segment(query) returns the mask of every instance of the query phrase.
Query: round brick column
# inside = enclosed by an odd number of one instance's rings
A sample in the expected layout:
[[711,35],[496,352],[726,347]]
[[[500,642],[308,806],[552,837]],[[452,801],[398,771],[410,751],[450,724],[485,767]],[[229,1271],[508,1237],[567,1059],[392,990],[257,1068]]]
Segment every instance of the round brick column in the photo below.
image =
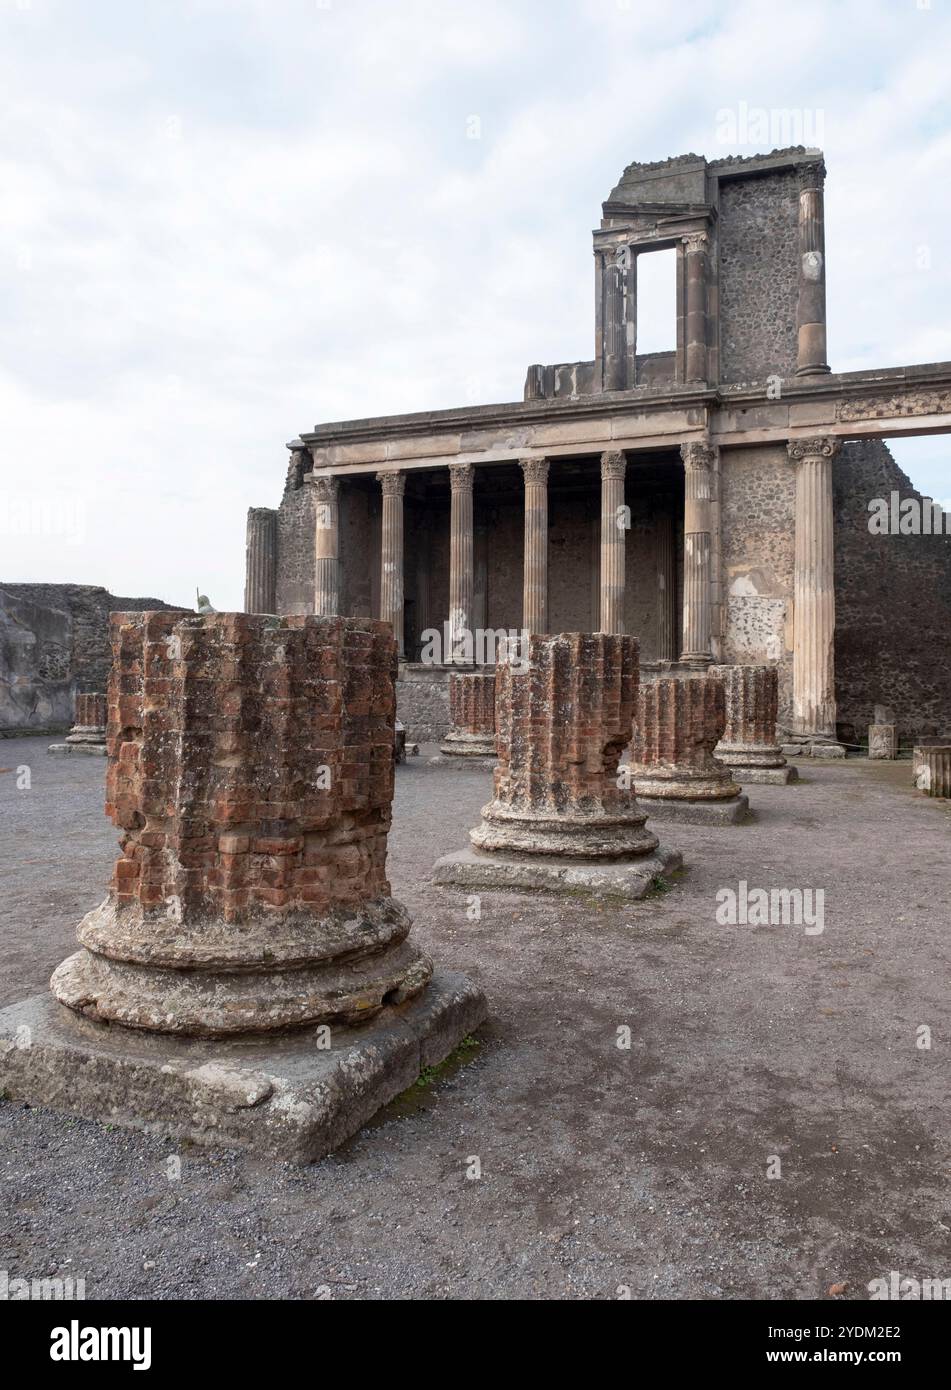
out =
[[449,675],[449,708],[452,727],[440,749],[445,755],[455,756],[495,757],[495,690],[496,682],[494,674],[460,672]]
[[715,750],[716,757],[729,767],[735,768],[741,781],[755,780],[757,771],[779,772],[784,769],[791,775],[772,777],[763,780],[788,781],[795,769],[788,769],[777,739],[778,692],[778,671],[774,665],[714,665],[709,668],[708,675],[723,682],[725,694],[725,725],[723,734]]
[[713,755],[725,726],[725,694],[723,681],[700,673],[686,676],[661,676],[640,684],[632,752],[632,766],[635,793],[650,816],[683,812],[682,819],[691,819],[693,810],[706,804],[729,804],[731,819],[741,819],[749,808],[728,768]]

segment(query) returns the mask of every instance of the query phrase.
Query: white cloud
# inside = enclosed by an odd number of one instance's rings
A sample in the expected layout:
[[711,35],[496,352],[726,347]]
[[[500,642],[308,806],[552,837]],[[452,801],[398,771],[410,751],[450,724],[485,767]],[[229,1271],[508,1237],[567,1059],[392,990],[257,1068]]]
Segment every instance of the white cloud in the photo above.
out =
[[[610,0],[505,5],[484,0],[335,0],[171,0],[161,6],[34,0],[30,8],[0,7],[0,184],[2,188],[0,442],[4,497],[48,490],[86,500],[84,538],[66,543],[48,528],[4,538],[1,578],[85,581],[186,603],[198,583],[221,608],[241,605],[245,507],[277,502],[286,464],[284,442],[316,421],[519,397],[527,363],[590,357],[593,337],[590,232],[625,163],[694,149],[713,158],[732,152],[717,142],[717,111],[740,103],[823,114],[827,166],[830,350],[837,368],[951,357],[951,263],[943,231],[951,214],[951,122],[946,109],[948,14],[867,0],[834,6],[807,0],[779,22],[775,8],[757,3],[685,3],[668,11]],[[917,481],[939,495],[940,444],[895,447]]]

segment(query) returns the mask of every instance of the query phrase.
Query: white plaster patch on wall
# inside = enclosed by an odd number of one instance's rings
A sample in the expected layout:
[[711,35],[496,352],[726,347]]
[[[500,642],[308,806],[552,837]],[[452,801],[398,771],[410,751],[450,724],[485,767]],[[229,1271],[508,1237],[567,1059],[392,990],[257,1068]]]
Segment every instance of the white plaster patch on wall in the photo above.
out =
[[726,647],[733,661],[780,662],[785,653],[786,602],[781,598],[767,598],[756,595],[736,594],[732,585],[727,607]]

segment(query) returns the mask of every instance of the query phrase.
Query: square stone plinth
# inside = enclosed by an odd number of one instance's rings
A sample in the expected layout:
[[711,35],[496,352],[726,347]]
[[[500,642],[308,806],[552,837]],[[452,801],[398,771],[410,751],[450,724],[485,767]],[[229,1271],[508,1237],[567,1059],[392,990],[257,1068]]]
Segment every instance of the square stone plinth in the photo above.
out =
[[599,860],[540,855],[491,853],[469,848],[443,856],[434,864],[433,879],[436,884],[466,889],[535,890],[568,893],[580,891],[595,896],[607,896],[633,900],[643,899],[659,880],[669,880],[683,864],[681,853],[660,847],[655,853],[630,860]]
[[437,971],[426,991],[404,1005],[386,1008],[361,1029],[330,1028],[330,1048],[319,1048],[320,1030],[227,1041],[190,1040],[91,1023],[58,1004],[49,994],[38,995],[0,1011],[0,1092],[7,1098],[208,1146],[250,1150],[278,1160],[303,1163],[319,1160],[351,1136],[382,1107],[414,1083],[424,1068],[441,1062],[486,1016],[486,1002],[480,990],[461,974]]
[[729,825],[742,823],[749,818],[749,801],[745,795],[716,800],[692,800],[681,798],[647,797],[638,790],[638,801],[642,810],[648,814],[648,825],[655,820],[668,820],[701,825]]
[[788,766],[771,768],[763,767],[744,767],[731,765],[731,773],[738,784],[785,785],[799,780],[799,774],[796,768]]

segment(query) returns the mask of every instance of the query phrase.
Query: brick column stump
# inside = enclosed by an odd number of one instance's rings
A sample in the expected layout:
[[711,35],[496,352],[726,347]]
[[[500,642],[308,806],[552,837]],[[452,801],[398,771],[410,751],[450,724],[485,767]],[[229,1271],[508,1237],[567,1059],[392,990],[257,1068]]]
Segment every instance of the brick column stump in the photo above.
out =
[[682,862],[680,854],[660,847],[618,766],[620,757],[631,736],[638,683],[638,643],[628,635],[600,634],[530,635],[527,651],[523,640],[511,640],[502,650],[496,672],[496,731],[498,763],[494,774],[494,800],[483,808],[481,824],[469,833],[472,847],[443,857],[434,867],[435,882],[466,888],[487,887],[604,893],[634,899],[643,897],[658,878],[668,877]]
[[496,755],[495,732],[495,691],[496,683],[494,674],[470,673],[452,673],[449,677],[449,708],[452,727],[440,749],[444,755],[468,758],[490,758],[494,761]]
[[47,751],[51,753],[63,753],[105,756],[107,751],[106,742],[106,696],[102,693],[79,693],[75,695],[74,710],[74,723],[67,735],[64,743],[50,745]]
[[[409,912],[391,896],[385,863],[393,793],[396,647],[390,624],[366,619],[219,614],[188,616],[173,611],[111,615],[113,663],[108,700],[107,813],[120,831],[120,852],[105,901],[79,923],[80,949],[53,972],[51,992],[0,1013],[0,1088],[17,1098],[207,1143],[254,1148],[280,1158],[308,1161],[324,1155],[453,1048],[485,1015],[483,995],[460,975],[434,975],[432,961],[411,943]],[[3,1045],[17,1035],[30,1038],[25,1050]]]
[[913,751],[913,762],[916,787],[931,797],[951,798],[951,744],[916,746]]
[[726,766],[713,753],[725,729],[726,717],[724,682],[703,672],[684,676],[661,676],[643,683],[639,691],[631,762],[635,794],[650,817],[704,824],[734,824],[747,819],[750,804]]
[[798,771],[787,764],[777,738],[778,696],[778,672],[775,666],[763,665],[713,665],[708,670],[709,676],[723,681],[725,694],[725,725],[723,734],[714,751],[716,758],[725,764],[741,783],[786,784],[798,780]]

